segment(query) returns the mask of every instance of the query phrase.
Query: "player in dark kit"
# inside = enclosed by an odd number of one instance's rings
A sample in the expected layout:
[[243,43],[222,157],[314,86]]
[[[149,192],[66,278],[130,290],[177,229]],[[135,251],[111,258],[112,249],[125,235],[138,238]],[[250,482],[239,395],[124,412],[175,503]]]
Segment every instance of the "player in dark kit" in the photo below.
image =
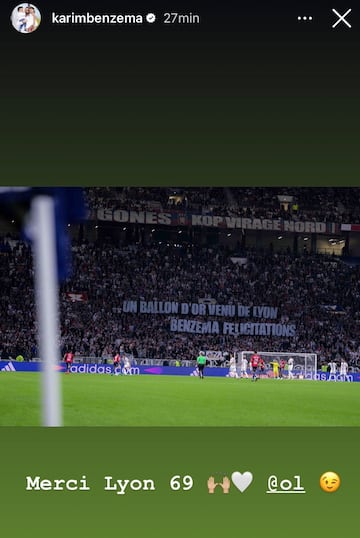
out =
[[265,369],[265,364],[264,360],[260,357],[259,364],[260,372],[263,373],[264,373]]
[[65,353],[63,360],[65,361],[66,365],[66,373],[69,374],[71,370],[71,364],[72,366],[74,356],[72,352],[70,351],[69,351]]
[[262,359],[258,354],[256,350],[255,352],[251,357],[250,362],[252,369],[253,374],[252,379],[252,381],[256,381],[258,378],[256,374],[258,367],[260,367],[260,366]]
[[116,373],[117,368],[119,368],[121,359],[119,353],[116,353],[113,359],[113,374],[111,375],[115,375]]
[[283,372],[285,368],[286,364],[285,360],[283,359],[281,359],[279,363],[279,378],[282,379],[283,379]]

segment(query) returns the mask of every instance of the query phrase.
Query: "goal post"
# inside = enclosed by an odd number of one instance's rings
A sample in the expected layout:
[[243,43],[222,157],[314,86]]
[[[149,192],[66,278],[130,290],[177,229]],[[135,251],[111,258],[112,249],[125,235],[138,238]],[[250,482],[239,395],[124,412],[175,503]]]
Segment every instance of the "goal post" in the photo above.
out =
[[[293,368],[292,373],[295,378],[300,378],[316,379],[315,375],[317,372],[317,353],[302,353],[280,352],[275,352],[257,351],[257,354],[264,360],[266,371],[272,370],[272,366],[270,363],[276,359],[280,363],[281,359],[285,361],[285,365],[284,374],[287,375],[288,369],[288,362],[291,357],[293,360]],[[245,358],[250,366],[250,358],[256,351],[243,351],[238,353],[238,360]]]

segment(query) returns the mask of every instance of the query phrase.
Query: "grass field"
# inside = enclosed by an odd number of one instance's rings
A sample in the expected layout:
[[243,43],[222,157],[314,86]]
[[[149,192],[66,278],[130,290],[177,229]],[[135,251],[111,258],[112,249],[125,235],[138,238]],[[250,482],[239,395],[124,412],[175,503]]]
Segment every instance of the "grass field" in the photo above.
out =
[[[64,426],[360,426],[360,383],[344,383],[336,382],[262,379],[254,383],[249,379],[207,378],[203,380],[193,377],[169,376],[118,376],[85,374],[61,375],[63,396]],[[0,372],[0,426],[41,426],[40,389],[40,373]]]

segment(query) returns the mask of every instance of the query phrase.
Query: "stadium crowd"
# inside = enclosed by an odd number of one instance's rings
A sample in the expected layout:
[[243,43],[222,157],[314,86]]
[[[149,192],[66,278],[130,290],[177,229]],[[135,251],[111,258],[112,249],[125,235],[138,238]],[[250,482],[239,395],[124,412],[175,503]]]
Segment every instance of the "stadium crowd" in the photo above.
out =
[[[137,210],[160,210],[164,211],[172,209],[193,211],[211,215],[232,216],[254,218],[262,218],[328,222],[341,223],[351,223],[355,224],[360,222],[360,192],[358,188],[286,188],[282,187],[212,188],[180,188],[176,189],[156,188],[137,188],[133,187],[111,188],[100,187],[87,189],[87,197],[89,208],[94,210],[99,208]],[[280,201],[278,196],[287,196],[292,201],[284,204]]]
[[[229,352],[255,349],[268,351],[316,352],[321,362],[346,358],[350,366],[360,366],[360,269],[346,264],[339,258],[328,256],[246,252],[246,264],[234,263],[228,253],[220,247],[213,248],[170,245],[166,244],[115,246],[110,243],[82,243],[73,243],[73,276],[60,288],[61,337],[61,352],[71,349],[78,355],[89,357],[110,357],[118,350],[131,354],[135,359],[150,358],[165,360],[193,360],[201,349]],[[136,301],[140,299],[196,303],[202,298],[219,304],[266,305],[279,308],[276,323],[295,323],[297,333],[292,337],[209,335],[170,332],[170,315],[123,312],[123,301]],[[31,250],[28,245],[19,240],[4,237],[0,242],[0,283],[2,291],[0,298],[1,358],[6,359],[21,354],[28,360],[37,356],[35,311],[33,287],[33,272]],[[71,300],[70,292],[77,295]],[[241,318],[229,321],[245,321]],[[250,321],[270,321],[258,319]]]

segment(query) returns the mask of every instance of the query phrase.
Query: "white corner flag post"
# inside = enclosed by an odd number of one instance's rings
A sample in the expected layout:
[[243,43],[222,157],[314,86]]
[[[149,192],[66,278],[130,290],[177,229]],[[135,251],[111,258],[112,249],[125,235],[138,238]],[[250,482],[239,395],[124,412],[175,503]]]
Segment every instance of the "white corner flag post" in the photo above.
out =
[[33,244],[35,285],[37,312],[37,323],[39,350],[42,361],[42,422],[43,426],[57,427],[62,425],[62,408],[60,380],[60,374],[56,367],[60,356],[59,347],[59,322],[57,263],[55,217],[55,207],[53,197],[45,195],[36,195],[31,202],[31,223]]

